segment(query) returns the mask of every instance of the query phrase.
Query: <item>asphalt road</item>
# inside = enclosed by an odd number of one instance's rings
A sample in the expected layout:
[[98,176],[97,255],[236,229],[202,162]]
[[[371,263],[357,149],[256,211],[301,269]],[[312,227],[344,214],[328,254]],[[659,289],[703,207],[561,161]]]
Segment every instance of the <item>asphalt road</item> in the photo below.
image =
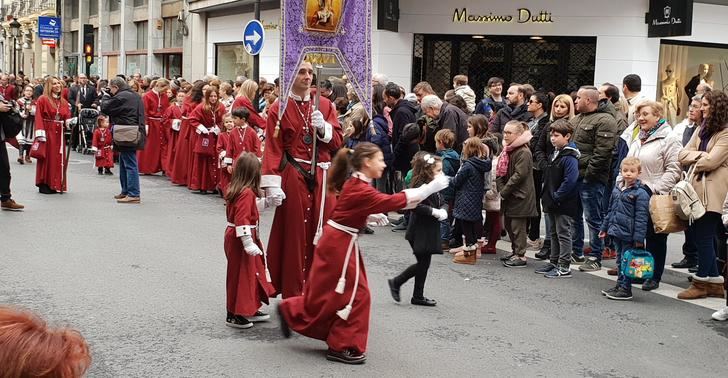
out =
[[[118,177],[97,176],[90,157],[73,154],[68,194],[47,196],[38,194],[34,186],[34,166],[12,164],[14,198],[28,207],[24,213],[0,213],[0,302],[33,309],[56,325],[69,325],[80,330],[91,345],[94,360],[89,377],[162,377],[345,376],[414,377],[431,376],[698,377],[719,376],[725,373],[728,324],[708,320],[713,310],[664,295],[634,290],[634,302],[610,302],[599,291],[614,284],[604,278],[577,272],[572,279],[548,280],[532,272],[537,263],[529,260],[529,269],[505,269],[493,255],[480,259],[475,267],[452,264],[448,256],[434,256],[425,294],[438,300],[437,308],[420,308],[408,304],[412,283],[404,285],[402,305],[392,302],[385,281],[415,261],[402,235],[381,227],[361,241],[373,297],[368,359],[364,366],[349,366],[325,361],[325,343],[298,336],[283,340],[275,320],[245,331],[225,327],[225,263],[223,236],[226,222],[221,198],[191,194],[186,188],[173,186],[163,177],[142,177],[142,205],[118,205],[111,197],[119,191]],[[666,275],[665,281],[684,288],[688,283],[679,275]],[[679,259],[678,242],[672,240],[669,262]],[[264,214],[262,228],[266,235],[273,215]]]

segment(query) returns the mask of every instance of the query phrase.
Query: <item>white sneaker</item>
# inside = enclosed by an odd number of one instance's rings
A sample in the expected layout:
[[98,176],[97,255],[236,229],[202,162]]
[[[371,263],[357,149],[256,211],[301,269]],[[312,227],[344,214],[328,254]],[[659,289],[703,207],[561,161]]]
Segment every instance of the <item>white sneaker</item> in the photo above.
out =
[[712,314],[712,319],[716,320],[717,321],[724,321],[728,320],[728,307],[726,307]]
[[539,238],[540,239],[533,240],[527,239],[527,249],[529,250],[533,250],[537,251],[541,249],[543,245],[543,239]]

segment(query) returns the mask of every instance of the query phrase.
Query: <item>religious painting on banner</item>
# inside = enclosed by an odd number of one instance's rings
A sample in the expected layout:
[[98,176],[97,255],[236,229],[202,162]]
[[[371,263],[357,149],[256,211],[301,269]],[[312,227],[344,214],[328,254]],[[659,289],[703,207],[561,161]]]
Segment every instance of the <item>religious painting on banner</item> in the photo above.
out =
[[[369,115],[371,116],[372,73],[371,64],[371,1],[343,0],[281,0],[281,54],[280,79],[281,93],[288,93],[300,65],[308,54],[329,54],[335,57]],[[277,113],[282,116],[289,97],[284,95],[279,98],[281,110]]]

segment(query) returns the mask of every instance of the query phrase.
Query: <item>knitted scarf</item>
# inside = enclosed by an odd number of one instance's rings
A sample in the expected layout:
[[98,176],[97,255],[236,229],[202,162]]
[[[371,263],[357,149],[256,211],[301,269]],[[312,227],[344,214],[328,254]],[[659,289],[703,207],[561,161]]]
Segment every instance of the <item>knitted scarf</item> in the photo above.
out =
[[503,177],[507,175],[507,173],[510,157],[511,152],[516,149],[520,147],[529,143],[532,137],[531,131],[526,130],[514,141],[509,145],[506,144],[505,139],[503,142],[504,148],[499,158],[496,170],[496,177]]

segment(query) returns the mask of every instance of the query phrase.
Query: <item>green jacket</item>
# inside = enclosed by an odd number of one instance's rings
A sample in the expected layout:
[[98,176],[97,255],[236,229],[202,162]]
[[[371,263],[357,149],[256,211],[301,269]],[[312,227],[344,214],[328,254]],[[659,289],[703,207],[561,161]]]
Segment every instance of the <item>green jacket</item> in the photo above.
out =
[[613,149],[619,136],[618,131],[617,120],[609,113],[607,103],[601,102],[595,112],[580,114],[571,120],[575,130],[572,140],[573,140],[581,154],[579,161],[579,177],[588,182],[600,182],[606,184],[609,178]]

